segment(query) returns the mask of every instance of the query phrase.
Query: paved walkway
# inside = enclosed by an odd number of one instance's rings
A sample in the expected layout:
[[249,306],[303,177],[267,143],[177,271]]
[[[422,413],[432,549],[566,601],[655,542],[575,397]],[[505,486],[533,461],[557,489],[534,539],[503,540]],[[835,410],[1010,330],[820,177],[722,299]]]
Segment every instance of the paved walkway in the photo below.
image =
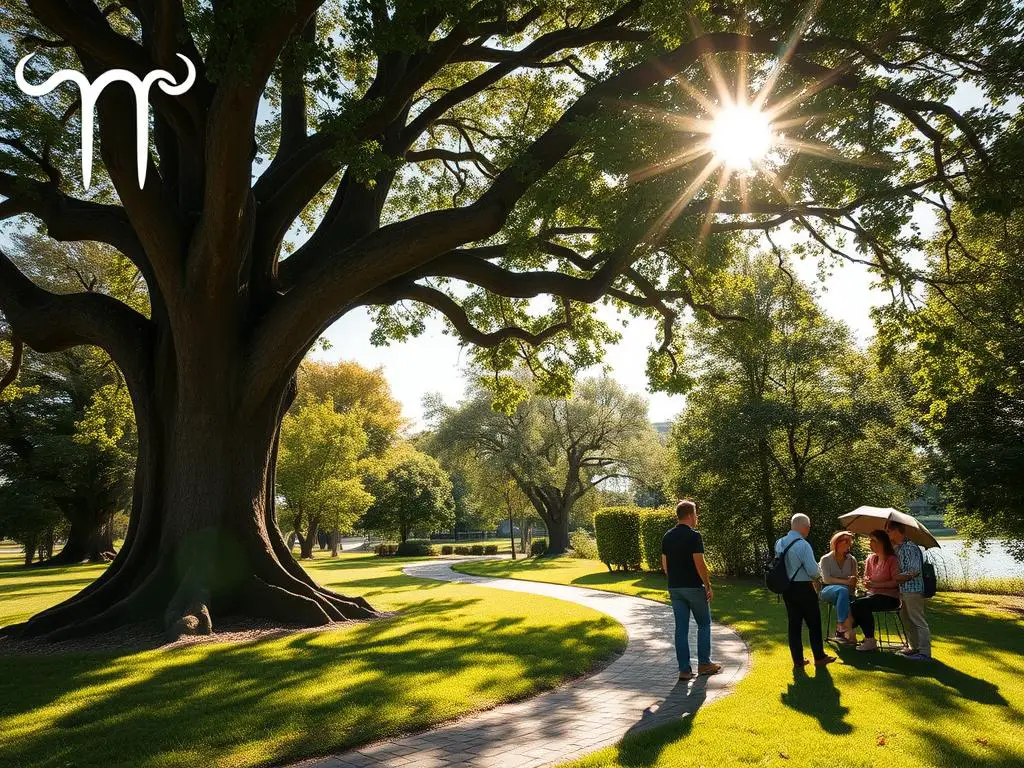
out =
[[[472,576],[453,571],[448,561],[429,561],[409,565],[403,570],[412,576],[546,596],[577,603],[607,614],[625,626],[629,642],[623,655],[596,674],[518,703],[502,705],[419,734],[383,741],[331,757],[301,763],[302,768],[534,768],[556,765],[617,743],[623,736],[692,714],[699,707],[728,693],[750,668],[749,651],[736,632],[716,624],[713,633],[713,655],[725,668],[720,675],[679,684],[673,648],[673,618],[670,606],[640,598],[572,586]],[[691,635],[691,648],[695,648],[695,637]]]

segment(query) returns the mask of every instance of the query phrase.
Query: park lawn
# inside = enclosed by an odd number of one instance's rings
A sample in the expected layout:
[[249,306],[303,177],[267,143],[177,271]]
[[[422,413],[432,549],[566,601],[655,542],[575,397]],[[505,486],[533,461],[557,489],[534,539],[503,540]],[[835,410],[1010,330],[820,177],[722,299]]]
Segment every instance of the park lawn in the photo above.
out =
[[[695,716],[649,733],[629,737],[618,745],[573,763],[571,768],[593,768],[613,766],[681,768],[687,766],[717,768],[740,765],[820,768],[1001,766],[1019,768],[1024,761],[1024,598],[958,594],[941,595],[928,603],[936,662],[914,662],[886,654],[865,654],[843,649],[841,662],[795,681],[786,643],[784,607],[753,582],[724,582],[720,578],[716,583],[713,617],[737,629],[754,652],[752,670],[732,694],[699,710]],[[666,601],[663,578],[659,574],[611,573],[600,562],[557,557],[523,562],[460,563],[458,571],[592,587]]]
[[[0,654],[0,765],[20,768],[110,766],[165,768],[176,766],[259,766],[326,754],[394,735],[419,730],[466,713],[528,696],[585,673],[622,651],[626,642],[623,628],[605,615],[567,602],[407,577],[401,571],[404,560],[383,561],[364,554],[316,560],[306,565],[321,583],[368,598],[378,609],[401,612],[392,618],[320,632],[303,632],[249,643],[209,643],[138,652],[99,651],[73,654],[20,656]],[[0,626],[15,622],[74,593],[103,569],[97,565],[26,571],[10,556],[0,559]]]

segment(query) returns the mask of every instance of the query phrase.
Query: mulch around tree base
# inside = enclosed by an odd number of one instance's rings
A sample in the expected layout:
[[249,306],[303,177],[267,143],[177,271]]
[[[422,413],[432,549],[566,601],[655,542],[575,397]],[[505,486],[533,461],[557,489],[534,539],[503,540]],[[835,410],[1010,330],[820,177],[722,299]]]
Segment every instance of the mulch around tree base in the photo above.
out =
[[[186,635],[169,643],[158,621],[146,622],[128,626],[114,631],[81,638],[54,641],[43,638],[20,638],[0,635],[0,656],[47,656],[78,653],[104,653],[115,652],[127,654],[158,649],[170,651],[199,644],[234,644],[263,642],[294,634],[309,632],[330,632],[367,622],[361,621],[338,622],[320,627],[307,627],[299,625],[286,625],[265,621],[237,619],[225,619],[218,626],[215,632],[209,635]],[[381,612],[379,620],[395,616],[399,612]]]

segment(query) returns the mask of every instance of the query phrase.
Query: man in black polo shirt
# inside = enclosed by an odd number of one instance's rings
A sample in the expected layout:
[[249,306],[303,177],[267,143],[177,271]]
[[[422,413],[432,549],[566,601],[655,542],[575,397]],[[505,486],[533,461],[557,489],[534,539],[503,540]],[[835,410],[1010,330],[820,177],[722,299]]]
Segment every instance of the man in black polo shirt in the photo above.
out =
[[675,643],[680,680],[691,680],[694,676],[691,666],[688,633],[691,613],[697,625],[697,637],[698,675],[712,675],[721,671],[721,665],[711,662],[711,618],[709,604],[713,596],[708,570],[704,558],[704,547],[701,534],[695,530],[697,519],[696,504],[689,500],[682,500],[676,506],[677,526],[666,533],[662,543],[662,566],[668,580],[668,589],[675,619]]

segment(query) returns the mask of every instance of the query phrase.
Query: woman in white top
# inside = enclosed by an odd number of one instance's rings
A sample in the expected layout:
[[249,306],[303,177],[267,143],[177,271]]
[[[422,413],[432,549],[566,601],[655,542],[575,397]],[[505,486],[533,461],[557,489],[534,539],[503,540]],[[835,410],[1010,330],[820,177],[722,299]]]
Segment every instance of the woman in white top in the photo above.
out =
[[835,639],[845,643],[854,643],[855,639],[850,603],[854,595],[858,574],[857,562],[850,552],[854,535],[846,531],[840,531],[833,535],[830,542],[830,551],[820,559],[819,564],[823,586],[819,595],[822,601],[834,604],[836,608],[837,623]]

